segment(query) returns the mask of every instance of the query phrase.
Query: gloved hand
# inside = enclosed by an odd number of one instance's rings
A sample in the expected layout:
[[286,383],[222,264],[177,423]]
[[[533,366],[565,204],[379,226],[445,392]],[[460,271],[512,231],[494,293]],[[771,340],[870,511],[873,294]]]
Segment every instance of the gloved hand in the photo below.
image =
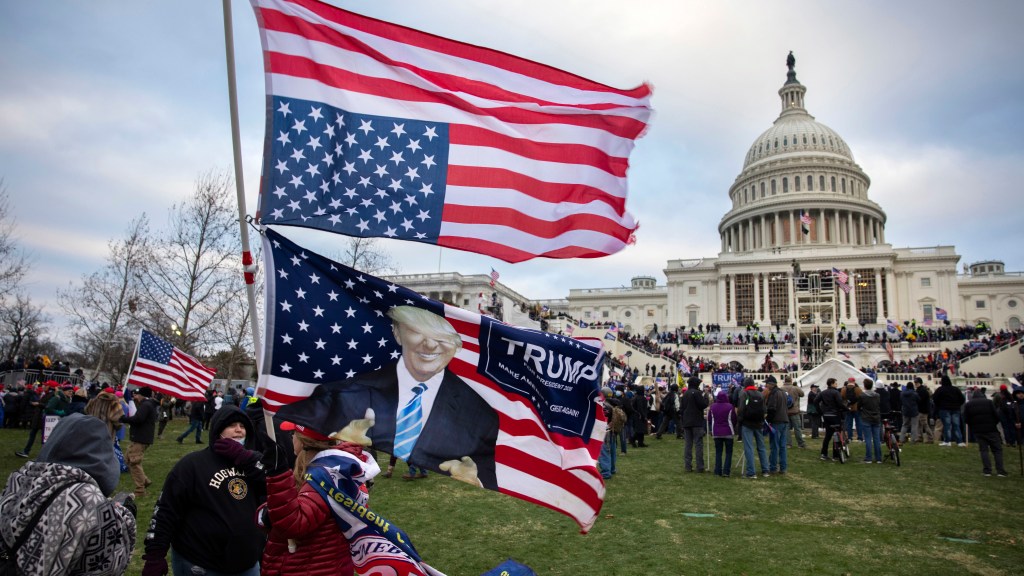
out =
[[246,449],[241,443],[229,438],[219,438],[214,442],[213,447],[214,453],[226,458],[236,466],[247,471],[252,469],[260,460],[263,455],[259,452]]
[[291,464],[288,452],[279,444],[275,442],[269,442],[262,456],[261,461],[267,476],[274,476],[283,472],[291,468]]
[[462,481],[475,486],[481,487],[482,485],[478,477],[478,468],[474,461],[468,456],[464,456],[459,460],[450,460],[440,463],[439,469],[450,474],[452,478]]
[[363,419],[356,419],[349,422],[344,428],[332,435],[332,437],[346,442],[350,442],[364,446],[369,446],[373,443],[366,433],[375,423],[375,415],[372,408],[367,408]]
[[141,576],[165,576],[169,574],[168,564],[165,557],[161,557],[157,558],[150,558],[146,559],[143,568],[141,572]]

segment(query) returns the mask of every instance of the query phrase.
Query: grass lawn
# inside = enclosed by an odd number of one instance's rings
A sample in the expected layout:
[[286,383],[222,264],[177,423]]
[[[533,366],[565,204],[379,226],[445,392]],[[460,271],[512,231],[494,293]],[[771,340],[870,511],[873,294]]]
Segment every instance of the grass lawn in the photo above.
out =
[[[619,458],[617,475],[609,481],[601,516],[589,535],[580,535],[574,522],[558,513],[499,494],[473,488],[433,473],[427,480],[402,481],[403,463],[393,479],[379,479],[371,493],[371,506],[408,532],[426,562],[451,576],[477,576],[510,557],[532,567],[540,575],[578,576],[588,574],[611,576],[722,574],[943,574],[1011,575],[1024,573],[1024,485],[1017,448],[1005,452],[1009,478],[983,477],[977,449],[915,444],[905,448],[903,466],[860,464],[864,444],[853,444],[853,460],[845,464],[819,462],[817,445],[790,451],[790,474],[744,481],[734,466],[732,478],[722,479],[710,474],[683,474],[682,441],[668,436]],[[199,447],[190,439],[182,446],[173,441],[188,423],[179,417],[171,422],[163,438],[147,451],[144,467],[155,484],[139,504],[139,542],[129,574],[139,575],[142,539],[163,477],[180,456]],[[26,462],[12,453],[25,445],[27,430],[0,430],[0,472],[4,478]],[[119,489],[132,491],[131,478],[125,473]],[[738,462],[741,449],[737,441],[734,456]]]

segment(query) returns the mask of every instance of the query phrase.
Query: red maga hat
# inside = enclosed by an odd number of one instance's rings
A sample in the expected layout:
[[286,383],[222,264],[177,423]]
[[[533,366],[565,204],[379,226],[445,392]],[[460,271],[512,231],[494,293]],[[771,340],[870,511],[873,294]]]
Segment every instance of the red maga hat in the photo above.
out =
[[331,441],[331,438],[316,431],[291,422],[286,421],[281,424],[280,428],[285,431],[297,431],[314,440],[323,441]]

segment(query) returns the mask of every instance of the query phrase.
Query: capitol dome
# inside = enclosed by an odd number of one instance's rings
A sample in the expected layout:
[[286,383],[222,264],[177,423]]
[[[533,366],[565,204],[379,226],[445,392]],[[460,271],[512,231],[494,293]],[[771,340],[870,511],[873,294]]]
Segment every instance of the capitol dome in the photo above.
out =
[[807,89],[796,78],[795,59],[791,53],[787,61],[788,72],[786,81],[778,91],[782,110],[773,125],[756,138],[745,156],[742,169],[729,190],[732,208],[725,214],[719,225],[723,253],[748,253],[763,250],[777,251],[788,247],[813,248],[817,246],[870,246],[884,243],[885,212],[867,197],[870,179],[856,162],[849,146],[835,130],[818,121],[806,110],[804,97]]
[[812,152],[822,154],[834,154],[850,161],[854,160],[851,150],[842,138],[832,129],[816,120],[802,108],[798,109],[790,109],[796,114],[782,114],[773,126],[760,135],[751,146],[746,156],[744,169],[748,168],[751,164],[784,155],[805,152]]

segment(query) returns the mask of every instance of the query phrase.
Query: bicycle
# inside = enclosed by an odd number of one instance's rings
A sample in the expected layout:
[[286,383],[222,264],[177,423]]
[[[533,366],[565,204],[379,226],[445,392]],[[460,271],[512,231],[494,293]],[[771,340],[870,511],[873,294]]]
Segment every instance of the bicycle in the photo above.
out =
[[898,468],[901,464],[901,449],[898,437],[898,432],[890,419],[883,419],[883,443],[889,451],[889,458]]
[[838,459],[840,463],[844,463],[850,458],[849,440],[844,426],[841,422],[830,427],[833,429],[832,448],[833,458]]

